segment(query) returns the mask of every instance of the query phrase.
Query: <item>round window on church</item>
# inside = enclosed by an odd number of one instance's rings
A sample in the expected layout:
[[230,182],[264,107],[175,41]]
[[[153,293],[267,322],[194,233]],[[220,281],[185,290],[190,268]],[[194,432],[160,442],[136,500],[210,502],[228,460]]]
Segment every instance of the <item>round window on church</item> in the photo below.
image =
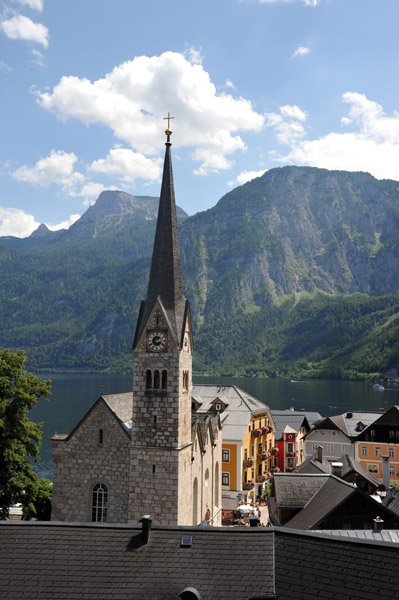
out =
[[209,483],[209,469],[206,469],[205,475],[205,479],[204,481],[205,487],[208,487]]

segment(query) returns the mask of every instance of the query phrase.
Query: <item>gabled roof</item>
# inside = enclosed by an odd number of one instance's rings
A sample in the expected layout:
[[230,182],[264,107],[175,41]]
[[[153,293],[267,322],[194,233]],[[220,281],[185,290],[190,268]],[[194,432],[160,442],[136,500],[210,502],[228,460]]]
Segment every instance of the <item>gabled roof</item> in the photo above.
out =
[[382,502],[384,506],[388,508],[398,516],[399,516],[399,491],[395,490],[389,490],[386,496],[383,500]]
[[213,401],[218,398],[227,405],[225,411],[220,415],[223,423],[223,439],[226,441],[242,441],[247,430],[249,422],[252,416],[270,409],[269,407],[238,387],[229,385],[225,386],[214,384],[197,384],[193,386],[192,396],[194,400],[201,404],[197,414],[207,412],[212,408]]
[[309,428],[313,427],[313,423],[323,418],[318,412],[283,410],[271,409],[271,413],[275,426],[275,440],[279,440],[281,437],[285,426],[288,425],[293,428],[297,432],[299,432],[300,428],[305,425]]
[[380,483],[379,479],[377,478],[365,468],[362,464],[352,457],[347,454],[345,454],[338,459],[333,461],[329,461],[323,457],[321,464],[317,459],[317,455],[315,454],[296,467],[296,473],[332,473],[332,469],[331,462],[341,462],[343,466],[341,470],[341,478],[345,479],[351,472],[355,472],[377,487]]
[[363,431],[358,429],[358,424],[362,423],[366,428],[380,417],[381,413],[374,412],[346,411],[348,412],[336,416],[330,417],[331,421],[344,433],[349,437],[353,439],[357,438],[361,433]]
[[377,487],[380,485],[380,480],[376,477],[370,472],[358,461],[354,458],[345,453],[337,462],[342,462],[343,466],[342,471],[342,477],[344,478],[352,471],[358,474],[371,483]]
[[[379,413],[374,421],[368,425],[367,429],[371,428],[371,424],[378,426],[390,426],[395,427],[399,426],[399,406],[395,405],[383,413]],[[358,440],[364,439],[366,434],[365,431],[367,430],[363,430],[359,435]]]
[[[10,600],[59,600],[111,598],[115,600],[176,600],[186,587],[196,587],[203,600],[248,600],[252,599],[305,600],[391,600],[396,597],[399,586],[399,543],[344,537],[279,528],[153,527],[147,545],[141,542],[141,527],[128,525],[47,523],[2,521],[0,525],[0,597]],[[187,547],[180,545],[183,537],[191,538]]]
[[295,469],[296,473],[305,474],[318,474],[322,473],[329,474],[331,471],[331,466],[329,461],[322,456],[322,462],[317,460],[316,455],[314,455],[309,457],[299,465]]
[[331,475],[329,475],[320,487],[309,500],[303,509],[285,524],[287,527],[297,529],[309,529],[314,528],[335,509],[344,501],[348,499],[352,494],[356,493],[356,486],[353,485]]
[[274,485],[276,505],[278,509],[289,508],[303,508],[320,488],[327,480],[330,475],[324,474],[314,474],[274,473]]
[[92,406],[86,413],[69,434],[54,434],[51,439],[57,441],[65,441],[71,438],[81,425],[97,407],[99,403],[103,402],[126,433],[130,436],[131,432],[132,404],[133,402],[133,393],[128,393],[109,395],[102,395]]

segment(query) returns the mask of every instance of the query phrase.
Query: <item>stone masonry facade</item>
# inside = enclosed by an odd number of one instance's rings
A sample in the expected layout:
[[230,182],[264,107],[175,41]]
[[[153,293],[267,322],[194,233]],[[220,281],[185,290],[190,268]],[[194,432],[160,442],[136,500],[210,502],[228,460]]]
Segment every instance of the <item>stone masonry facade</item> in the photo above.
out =
[[[156,303],[149,319],[142,339],[136,347],[134,361],[134,391],[132,427],[132,448],[130,482],[130,494],[132,499],[129,518],[134,522],[147,512],[152,515],[154,522],[170,525],[192,525],[191,430],[191,352],[185,352],[178,348],[177,341],[169,337],[165,352],[153,353],[147,351],[146,332],[157,329],[167,331],[167,323],[161,307]],[[167,373],[167,389],[154,389],[148,386],[147,371],[153,375],[157,371]],[[183,373],[187,373],[188,377],[183,377]]]
[[[52,440],[53,445],[54,477],[52,512],[52,520],[80,522],[92,521],[92,492],[95,485],[99,483],[106,484],[108,491],[108,522],[117,523],[128,523],[128,487],[130,448],[130,438],[104,401],[100,398],[75,430],[68,436],[54,436]],[[102,430],[102,441],[100,444],[100,430]]]

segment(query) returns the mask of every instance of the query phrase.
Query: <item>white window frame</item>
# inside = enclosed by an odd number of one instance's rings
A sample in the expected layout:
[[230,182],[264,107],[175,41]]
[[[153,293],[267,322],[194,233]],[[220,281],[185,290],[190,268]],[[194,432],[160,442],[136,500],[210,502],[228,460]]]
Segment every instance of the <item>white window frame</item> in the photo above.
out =
[[230,486],[230,473],[226,472],[222,472],[222,485],[225,486]]
[[93,485],[91,489],[91,505],[92,509],[91,516],[91,522],[107,522],[108,512],[108,488],[104,483],[100,482]]
[[368,456],[368,446],[362,445],[361,448],[361,456]]

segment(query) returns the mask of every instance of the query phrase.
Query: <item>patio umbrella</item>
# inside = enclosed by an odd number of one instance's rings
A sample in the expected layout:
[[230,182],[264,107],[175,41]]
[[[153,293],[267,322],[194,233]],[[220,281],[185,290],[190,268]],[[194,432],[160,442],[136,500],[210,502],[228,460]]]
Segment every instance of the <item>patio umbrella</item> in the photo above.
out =
[[253,511],[253,507],[251,505],[247,504],[243,504],[238,507],[238,510],[242,513],[248,513],[252,511]]

